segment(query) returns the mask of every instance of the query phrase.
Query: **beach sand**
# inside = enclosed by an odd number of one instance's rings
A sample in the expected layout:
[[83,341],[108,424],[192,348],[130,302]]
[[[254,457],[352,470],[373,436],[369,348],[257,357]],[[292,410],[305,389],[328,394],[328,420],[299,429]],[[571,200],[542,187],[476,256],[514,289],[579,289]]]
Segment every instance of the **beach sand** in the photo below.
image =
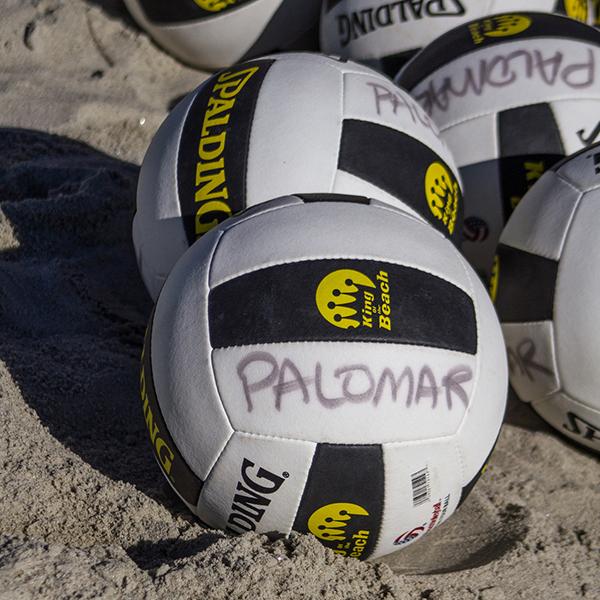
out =
[[551,431],[528,407],[510,399],[506,422],[487,472],[458,513],[422,541],[377,563],[362,563],[334,555],[309,536],[299,535],[273,542],[252,533],[236,538],[200,526],[163,480],[150,451],[138,396],[138,368],[144,329],[152,306],[136,269],[130,234],[138,167],[155,130],[178,98],[195,87],[206,76],[177,62],[159,49],[135,26],[119,0],[3,0],[0,22],[0,461],[0,598],[149,598],[267,599],[278,598],[478,600],[600,598],[600,460]]

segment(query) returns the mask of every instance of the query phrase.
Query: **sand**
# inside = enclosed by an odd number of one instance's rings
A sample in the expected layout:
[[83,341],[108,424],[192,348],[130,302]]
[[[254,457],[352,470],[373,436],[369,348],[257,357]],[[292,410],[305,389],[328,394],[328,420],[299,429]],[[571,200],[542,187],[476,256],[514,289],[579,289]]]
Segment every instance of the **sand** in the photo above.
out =
[[193,88],[206,76],[183,66],[155,47],[135,26],[118,0],[3,0],[0,22],[0,467],[0,598],[237,598],[426,599],[461,599],[600,598],[600,460],[555,434],[525,406],[511,399],[506,423],[488,471],[460,511],[421,542],[378,563],[364,563],[335,556],[310,537],[299,535],[275,542],[251,533],[238,539],[200,526],[173,494],[154,463],[145,434],[137,392],[138,360],[151,304],[137,272],[130,237],[138,167],[152,135],[176,99]]

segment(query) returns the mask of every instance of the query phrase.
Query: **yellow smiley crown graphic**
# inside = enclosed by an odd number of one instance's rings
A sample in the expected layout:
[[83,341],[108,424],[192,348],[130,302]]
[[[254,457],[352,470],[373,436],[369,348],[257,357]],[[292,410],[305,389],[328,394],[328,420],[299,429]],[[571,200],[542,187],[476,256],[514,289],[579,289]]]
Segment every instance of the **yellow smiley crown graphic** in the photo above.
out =
[[456,224],[458,209],[460,190],[459,185],[452,173],[440,162],[434,162],[429,167],[425,176],[425,193],[430,210],[435,217],[443,222],[450,234],[453,234]]
[[328,322],[337,327],[342,329],[357,328],[361,322],[353,317],[359,312],[352,306],[356,301],[360,286],[371,288],[376,288],[370,278],[358,271],[349,269],[341,269],[331,273],[321,280],[316,292],[316,304],[320,313]]
[[523,15],[512,14],[510,15],[502,15],[489,18],[493,26],[488,30],[484,32],[487,37],[508,37],[522,32],[528,29],[532,22],[530,18]]
[[308,527],[310,532],[317,537],[324,540],[330,540],[341,541],[345,540],[345,528],[354,515],[367,516],[370,514],[363,508],[359,505],[351,503],[334,503],[322,507],[313,512],[308,521]]
[[567,15],[574,19],[584,22],[587,22],[588,18],[588,4],[587,0],[565,0],[564,4]]
[[237,0],[193,0],[197,5],[204,10],[211,12],[219,12],[231,5],[235,4]]

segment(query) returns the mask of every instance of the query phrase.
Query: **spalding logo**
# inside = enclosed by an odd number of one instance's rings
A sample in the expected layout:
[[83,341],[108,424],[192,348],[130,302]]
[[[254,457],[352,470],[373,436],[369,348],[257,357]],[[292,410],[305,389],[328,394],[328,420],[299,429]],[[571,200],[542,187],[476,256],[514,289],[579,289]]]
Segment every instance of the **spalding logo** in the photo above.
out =
[[425,193],[430,210],[435,217],[443,222],[451,235],[454,233],[457,217],[460,192],[459,184],[452,174],[445,166],[438,162],[433,162],[429,167],[425,176]]
[[194,0],[195,3],[201,8],[206,11],[213,12],[219,12],[223,10],[229,6],[235,4],[237,0]]
[[508,37],[516,35],[525,31],[532,25],[532,19],[524,15],[512,14],[506,14],[491,17],[483,20],[475,22],[468,26],[475,44],[480,44],[484,41],[485,37],[494,38]]
[[357,328],[360,324],[359,320],[353,317],[359,312],[349,305],[356,303],[359,290],[358,285],[367,288],[372,288],[376,287],[371,279],[359,271],[348,269],[343,269],[332,272],[321,281],[316,292],[316,304],[321,315],[330,323],[341,329]]
[[308,521],[308,527],[310,532],[317,537],[326,541],[343,541],[347,538],[345,529],[354,515],[366,516],[370,515],[364,508],[359,505],[351,503],[334,503],[322,507],[313,512]]

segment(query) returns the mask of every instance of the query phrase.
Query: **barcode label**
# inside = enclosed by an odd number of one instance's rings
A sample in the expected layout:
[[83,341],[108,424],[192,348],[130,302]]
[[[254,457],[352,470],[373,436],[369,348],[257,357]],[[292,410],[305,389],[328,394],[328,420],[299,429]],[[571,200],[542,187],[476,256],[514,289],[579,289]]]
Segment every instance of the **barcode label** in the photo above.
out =
[[421,505],[428,501],[430,497],[429,476],[427,466],[411,475],[411,479],[413,502],[413,506],[416,507]]

